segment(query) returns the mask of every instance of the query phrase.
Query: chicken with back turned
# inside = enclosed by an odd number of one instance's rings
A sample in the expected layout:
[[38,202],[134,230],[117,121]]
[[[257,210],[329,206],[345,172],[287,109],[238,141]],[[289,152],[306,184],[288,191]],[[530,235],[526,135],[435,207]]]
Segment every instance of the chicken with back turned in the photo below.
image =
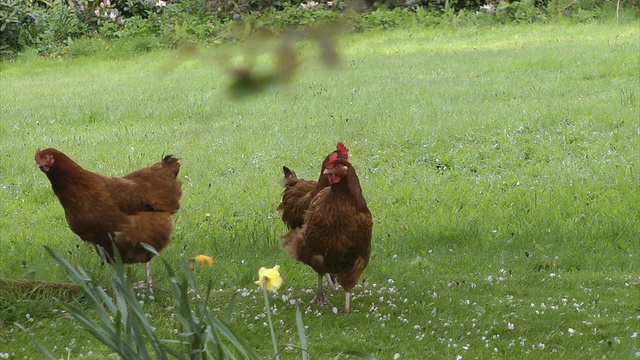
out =
[[180,167],[178,159],[170,155],[166,156],[159,162],[148,167],[137,170],[120,178],[104,176],[84,169],[61,151],[51,148],[43,150],[38,149],[35,156],[36,165],[47,177],[65,212],[66,221],[73,232],[83,240],[104,249],[107,261],[114,262],[114,243],[124,263],[146,263],[146,281],[140,283],[137,287],[148,287],[152,292],[152,279],[149,261],[155,255],[143,248],[142,243],[148,244],[159,252],[168,245],[174,228],[172,216],[178,211],[180,204],[182,182],[177,178]]

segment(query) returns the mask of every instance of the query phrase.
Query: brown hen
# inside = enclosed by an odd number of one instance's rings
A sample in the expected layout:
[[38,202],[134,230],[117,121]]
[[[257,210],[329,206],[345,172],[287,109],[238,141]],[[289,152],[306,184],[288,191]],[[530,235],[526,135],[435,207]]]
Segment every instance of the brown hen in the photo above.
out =
[[[281,184],[285,189],[282,194],[282,200],[277,209],[282,213],[282,220],[287,226],[289,230],[302,227],[305,214],[313,197],[322,189],[329,186],[330,184],[327,178],[323,173],[327,165],[339,158],[347,159],[349,149],[340,141],[336,146],[336,150],[326,156],[322,163],[318,182],[311,180],[307,180],[297,177],[296,173],[285,166],[283,167],[284,177],[281,181]],[[327,283],[329,287],[335,291],[336,288],[330,274],[326,274]],[[318,283],[322,287],[322,274],[319,274]]]
[[115,244],[124,263],[146,263],[146,281],[139,284],[152,290],[152,281],[149,262],[154,255],[142,247],[142,243],[148,244],[159,252],[169,244],[173,228],[172,214],[176,213],[179,208],[182,182],[177,177],[180,167],[178,159],[170,155],[149,167],[140,169],[120,178],[104,176],[85,170],[61,151],[51,148],[43,150],[38,149],[35,156],[36,164],[46,175],[65,212],[65,217],[72,231],[83,240],[105,249],[107,261],[112,262],[114,258],[113,244]]
[[[303,226],[292,230],[284,236],[282,247],[289,251],[292,257],[310,266],[321,276],[326,273],[334,274],[346,292],[343,312],[350,313],[350,293],[368,264],[371,252],[372,218],[361,189],[358,177],[352,165],[345,159],[337,159],[328,164],[322,174],[331,186],[319,190],[312,200],[305,214]],[[329,305],[320,280],[318,289],[312,302],[324,306]]]

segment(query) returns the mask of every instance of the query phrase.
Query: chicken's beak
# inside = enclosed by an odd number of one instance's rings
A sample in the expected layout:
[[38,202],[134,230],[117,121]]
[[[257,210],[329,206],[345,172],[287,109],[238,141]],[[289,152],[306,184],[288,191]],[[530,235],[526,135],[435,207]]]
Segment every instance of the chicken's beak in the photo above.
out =
[[348,167],[344,165],[340,166],[336,167],[338,168],[332,168],[330,169],[328,168],[323,171],[323,174],[332,175],[334,174],[336,170],[339,170],[346,173],[348,169]]
[[47,172],[49,171],[49,167],[47,165],[39,163],[36,163],[36,167],[38,167],[41,171],[46,173]]
[[50,166],[47,165],[44,158],[41,155],[41,150],[38,148],[35,156],[36,166],[37,167],[43,172],[47,173],[50,169]]
[[339,166],[332,168],[328,168],[323,171],[323,174],[327,175],[330,183],[335,184],[340,182],[341,181],[341,177],[345,175],[348,169],[346,166]]
[[37,167],[41,170],[43,170],[44,165],[42,159],[43,161],[41,154],[41,150],[39,147],[36,152],[35,157],[36,167]]

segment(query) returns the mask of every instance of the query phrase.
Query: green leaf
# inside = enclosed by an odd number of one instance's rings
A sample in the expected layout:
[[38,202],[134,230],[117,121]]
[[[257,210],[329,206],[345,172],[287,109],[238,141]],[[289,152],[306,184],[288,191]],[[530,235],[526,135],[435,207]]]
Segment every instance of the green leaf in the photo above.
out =
[[234,292],[231,297],[230,301],[225,318],[225,322],[230,325],[231,324],[233,308],[234,308],[236,297],[237,294]]
[[359,357],[363,359],[374,360],[376,360],[376,357],[367,353],[362,352],[358,351],[353,351],[347,350],[349,351],[344,351],[337,355],[334,359],[334,360],[338,359],[341,355],[347,355]]
[[13,322],[15,325],[21,329],[28,335],[32,342],[38,349],[40,353],[44,355],[45,359],[50,360],[56,360],[56,358],[49,352],[47,348],[42,345],[36,338],[36,337],[27,331],[23,326],[18,323]]
[[304,326],[302,319],[301,310],[300,312],[299,306],[296,306],[296,321],[298,333],[300,341],[300,345],[302,349],[302,358],[303,360],[307,360],[308,357],[307,342]]
[[505,11],[505,10],[510,8],[511,6],[511,4],[507,1],[500,1],[497,6],[496,9],[496,11]]

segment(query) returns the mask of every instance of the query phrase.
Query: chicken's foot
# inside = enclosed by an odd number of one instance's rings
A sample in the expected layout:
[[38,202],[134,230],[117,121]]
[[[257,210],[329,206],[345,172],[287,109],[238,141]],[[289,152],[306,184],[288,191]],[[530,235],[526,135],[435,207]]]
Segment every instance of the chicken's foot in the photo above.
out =
[[323,287],[323,274],[318,274],[318,288],[316,293],[314,297],[311,302],[317,304],[322,307],[327,307],[331,305],[331,304],[326,297]]
[[150,261],[145,263],[146,275],[146,280],[133,285],[133,289],[148,289],[151,294],[153,294],[153,283],[151,273]]
[[322,307],[327,307],[331,306],[331,304],[326,297],[324,291],[322,291],[317,293],[314,297],[311,302],[312,303],[316,304]]

